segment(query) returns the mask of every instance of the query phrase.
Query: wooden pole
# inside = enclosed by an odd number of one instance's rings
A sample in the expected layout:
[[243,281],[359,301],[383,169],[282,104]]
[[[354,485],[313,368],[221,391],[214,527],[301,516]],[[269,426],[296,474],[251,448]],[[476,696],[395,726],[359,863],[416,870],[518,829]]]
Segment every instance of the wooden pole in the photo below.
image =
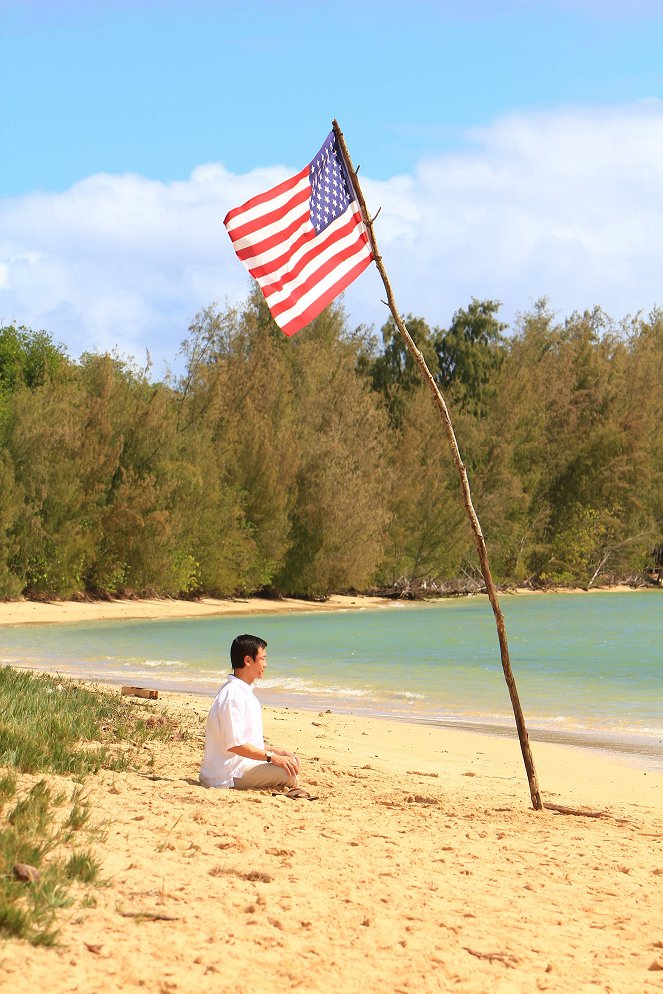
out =
[[511,667],[504,620],[491,574],[485,541],[477,515],[473,505],[467,472],[462,460],[455,433],[445,401],[421,353],[418,349],[396,307],[392,289],[378,249],[373,228],[373,222],[368,212],[356,171],[353,167],[345,141],[337,121],[333,120],[333,129],[361,208],[372,246],[374,259],[385,288],[388,304],[399,332],[431,391],[437,408],[441,416],[459,478],[466,510],[473,531],[487,593],[494,613],[499,642],[502,666],[511,701],[529,784],[532,805],[535,810],[544,810],[527,731],[515,681]]

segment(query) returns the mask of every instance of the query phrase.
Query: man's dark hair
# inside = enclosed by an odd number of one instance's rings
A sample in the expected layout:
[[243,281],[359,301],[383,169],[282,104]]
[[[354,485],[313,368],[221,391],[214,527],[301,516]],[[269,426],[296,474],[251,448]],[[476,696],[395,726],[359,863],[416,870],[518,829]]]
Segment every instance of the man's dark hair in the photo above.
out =
[[230,653],[231,664],[233,669],[240,669],[245,667],[244,658],[248,655],[255,661],[259,649],[267,647],[267,642],[262,638],[248,634],[244,634],[235,638],[231,644]]

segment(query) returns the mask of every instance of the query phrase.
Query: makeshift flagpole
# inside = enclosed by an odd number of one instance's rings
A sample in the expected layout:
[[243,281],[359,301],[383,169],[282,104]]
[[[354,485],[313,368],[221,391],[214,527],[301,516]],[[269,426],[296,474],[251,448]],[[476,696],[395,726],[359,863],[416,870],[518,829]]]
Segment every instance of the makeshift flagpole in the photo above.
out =
[[465,506],[474,535],[483,577],[496,622],[502,666],[512,705],[523,758],[527,774],[533,808],[537,810],[543,810],[543,806],[528,735],[514,677],[511,667],[504,620],[491,574],[485,541],[477,515],[473,505],[467,472],[462,460],[455,433],[445,401],[421,353],[417,347],[397,309],[392,290],[376,241],[371,218],[340,127],[334,118],[333,130],[358,200],[371,243],[375,262],[386,291],[388,304],[395,322],[408,350],[419,368],[423,378],[432,392],[436,406],[441,416],[459,478]]

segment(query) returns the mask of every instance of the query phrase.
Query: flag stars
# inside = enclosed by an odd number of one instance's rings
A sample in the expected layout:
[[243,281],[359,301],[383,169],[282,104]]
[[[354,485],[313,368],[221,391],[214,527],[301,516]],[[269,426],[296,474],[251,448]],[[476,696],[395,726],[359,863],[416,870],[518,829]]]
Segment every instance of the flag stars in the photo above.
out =
[[310,166],[310,181],[311,185],[310,206],[311,223],[319,235],[335,219],[342,216],[349,204],[354,198],[347,184],[340,159],[337,152],[335,136],[332,134],[319,154]]

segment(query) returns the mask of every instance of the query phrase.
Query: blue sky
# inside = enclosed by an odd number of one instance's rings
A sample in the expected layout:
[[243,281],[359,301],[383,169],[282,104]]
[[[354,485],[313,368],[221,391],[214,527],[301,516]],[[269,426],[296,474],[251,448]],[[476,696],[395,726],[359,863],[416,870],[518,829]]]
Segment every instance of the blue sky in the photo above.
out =
[[[0,318],[45,328],[76,355],[86,348],[112,348],[172,364],[193,314],[213,301],[235,303],[247,293],[246,277],[220,224],[227,209],[305,165],[337,116],[362,177],[370,209],[384,208],[376,230],[400,307],[442,325],[473,296],[500,298],[508,322],[544,294],[561,316],[600,303],[616,319],[663,301],[661,287],[663,196],[663,3],[644,0],[401,2],[218,2],[0,0]],[[345,297],[350,320],[380,326],[385,319],[381,287],[374,273],[366,273]]]

